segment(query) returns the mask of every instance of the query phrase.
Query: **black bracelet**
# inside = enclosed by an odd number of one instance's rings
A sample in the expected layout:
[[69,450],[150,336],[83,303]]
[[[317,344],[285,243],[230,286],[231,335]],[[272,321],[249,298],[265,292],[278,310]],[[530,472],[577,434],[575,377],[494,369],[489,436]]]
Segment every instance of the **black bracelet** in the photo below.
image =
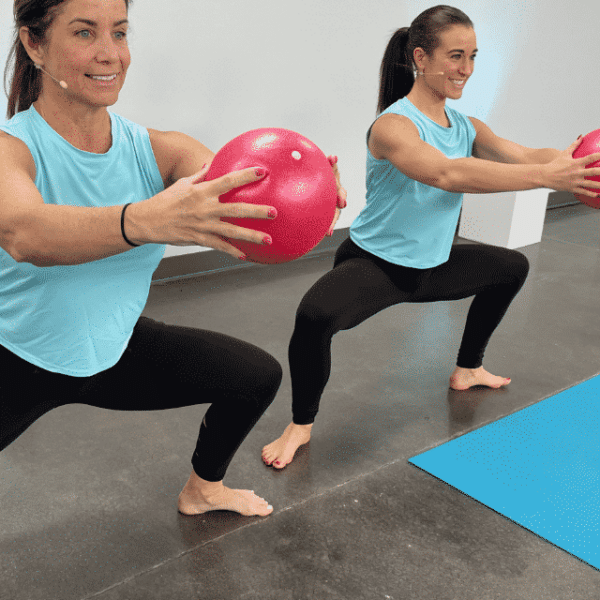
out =
[[124,224],[125,211],[126,209],[131,203],[129,203],[124,205],[122,210],[121,217],[121,230],[123,238],[128,244],[134,247],[138,247],[140,245],[132,243],[127,237],[125,233]]

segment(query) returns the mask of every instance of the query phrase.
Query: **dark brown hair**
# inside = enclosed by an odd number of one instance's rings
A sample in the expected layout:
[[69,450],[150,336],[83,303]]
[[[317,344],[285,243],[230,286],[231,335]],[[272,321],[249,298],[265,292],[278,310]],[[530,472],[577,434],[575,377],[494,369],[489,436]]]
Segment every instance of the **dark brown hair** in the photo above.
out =
[[414,49],[421,47],[430,58],[440,43],[440,35],[453,25],[462,25],[473,28],[473,23],[465,13],[458,9],[443,4],[429,9],[420,14],[412,23],[410,28],[406,27],[397,30],[390,40],[386,49],[381,63],[379,96],[377,113],[379,114],[395,102],[408,94],[414,85]]
[[[41,73],[34,65],[20,40],[19,33],[21,27],[28,27],[30,37],[35,44],[45,44],[48,30],[61,10],[61,6],[70,0],[14,0],[14,13],[15,29],[13,43],[9,53],[4,75],[5,90],[8,96],[7,115],[9,119],[17,113],[28,109],[37,99],[41,91]],[[128,10],[132,0],[124,0]],[[6,85],[9,79],[11,84]]]

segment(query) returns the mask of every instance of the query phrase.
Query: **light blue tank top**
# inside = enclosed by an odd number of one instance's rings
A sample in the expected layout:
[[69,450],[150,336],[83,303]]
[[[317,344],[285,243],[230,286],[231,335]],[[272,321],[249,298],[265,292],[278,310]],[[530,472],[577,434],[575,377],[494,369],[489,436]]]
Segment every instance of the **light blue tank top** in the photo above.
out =
[[[26,361],[49,371],[80,377],[93,375],[116,364],[125,350],[135,325],[146,303],[153,273],[164,254],[165,245],[147,244],[104,259],[72,266],[37,267],[28,263],[18,263],[0,247],[0,344]],[[22,140],[29,148],[36,165],[36,185],[46,204],[98,207],[140,202],[165,189],[146,129],[110,112],[113,145],[106,154],[88,153],[75,148],[50,127],[33,106],[0,126],[2,130]]]
[[[375,159],[367,147],[366,205],[350,227],[350,237],[361,248],[391,263],[414,268],[425,269],[440,265],[448,260],[459,217],[463,194],[448,192],[413,180],[398,170],[388,161]],[[407,116],[416,126],[421,139],[438,149],[451,159],[470,157],[476,132],[469,118],[448,106],[445,110],[452,127],[446,128],[434,122],[415,107],[407,98],[402,98],[379,115],[390,113]]]

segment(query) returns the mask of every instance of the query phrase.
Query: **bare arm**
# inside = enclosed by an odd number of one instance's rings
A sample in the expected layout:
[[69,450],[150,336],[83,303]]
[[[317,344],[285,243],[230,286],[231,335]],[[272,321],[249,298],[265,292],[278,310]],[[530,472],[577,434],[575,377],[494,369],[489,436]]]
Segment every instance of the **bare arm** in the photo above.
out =
[[546,164],[551,162],[559,157],[560,151],[552,148],[534,149],[522,146],[512,141],[501,138],[493,133],[490,128],[478,119],[470,117],[476,131],[476,137],[473,150],[473,156],[485,160],[510,164]]
[[[100,208],[46,205],[35,185],[35,163],[26,145],[16,138],[0,132],[0,246],[19,262],[28,262],[38,266],[71,265],[102,259],[131,249],[121,236],[120,221],[122,206]],[[260,179],[252,169],[246,169],[206,183],[201,182],[207,168],[182,178],[182,174],[190,172],[200,161],[210,159],[212,154],[203,146],[191,138],[165,135],[165,149],[171,144],[171,151],[166,150],[157,160],[164,181],[168,184],[178,178],[177,182],[150,199],[131,205],[126,212],[126,233],[133,243],[164,243],[176,245],[198,245],[212,247],[239,257],[242,253],[223,240],[221,236],[261,243],[265,234],[220,221],[223,216],[265,219],[271,207],[245,204],[223,204],[218,201],[218,196],[234,188]]]
[[[493,145],[479,142],[478,152],[487,155],[488,159],[474,157],[449,160],[443,153],[420,139],[417,128],[408,118],[399,115],[385,114],[373,124],[368,147],[375,158],[388,160],[399,170],[411,178],[431,186],[453,192],[472,193],[486,193],[544,188],[581,193],[590,196],[596,196],[600,191],[600,183],[585,180],[586,176],[600,175],[600,168],[585,170],[585,165],[600,160],[600,153],[581,159],[572,159],[572,153],[579,142],[552,157],[551,151],[528,152],[512,154]],[[504,158],[533,160],[550,159],[550,162],[509,164],[490,160],[493,153]],[[598,190],[592,193],[585,190],[584,186]]]
[[150,140],[157,164],[166,188],[182,178],[191,176],[200,171],[205,164],[210,165],[215,155],[212,151],[195,139],[183,133],[172,131],[165,132],[152,129],[148,129]]

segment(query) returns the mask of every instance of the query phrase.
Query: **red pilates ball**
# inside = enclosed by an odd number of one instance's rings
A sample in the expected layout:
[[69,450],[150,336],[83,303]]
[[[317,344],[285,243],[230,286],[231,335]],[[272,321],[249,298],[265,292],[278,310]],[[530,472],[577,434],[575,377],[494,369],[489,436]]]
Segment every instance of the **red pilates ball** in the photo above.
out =
[[[573,158],[581,158],[596,153],[600,152],[600,128],[584,136],[581,143],[573,153]],[[583,194],[574,194],[577,199],[581,202],[596,209],[600,209],[600,198],[596,198],[582,195]],[[585,166],[587,168],[593,168],[600,167],[600,161],[596,161]],[[593,177],[586,177],[587,180],[600,181],[600,176]],[[589,190],[599,193],[599,190]]]
[[271,236],[272,245],[264,245],[233,239],[226,240],[244,253],[250,261],[266,264],[283,263],[299,258],[314,248],[326,235],[334,218],[337,202],[337,188],[335,176],[327,157],[314,143],[298,133],[283,128],[261,128],[244,133],[227,143],[215,156],[204,181],[216,179],[228,173],[251,167],[265,167],[268,171],[267,176],[260,180],[232,190],[220,196],[220,202],[243,202],[276,207],[278,215],[274,220],[231,218],[222,219],[239,226],[260,231]]

